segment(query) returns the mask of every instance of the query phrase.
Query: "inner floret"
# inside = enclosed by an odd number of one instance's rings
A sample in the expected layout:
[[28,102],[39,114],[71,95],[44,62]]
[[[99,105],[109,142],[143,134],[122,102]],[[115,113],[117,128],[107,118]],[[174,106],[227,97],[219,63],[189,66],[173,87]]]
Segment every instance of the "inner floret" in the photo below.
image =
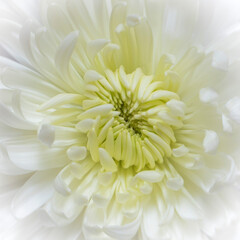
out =
[[178,94],[166,88],[170,85],[165,80],[158,77],[144,75],[140,68],[132,73],[127,74],[122,66],[117,71],[113,72],[107,69],[103,75],[93,70],[87,72],[84,79],[85,83],[84,96],[82,102],[82,112],[78,117],[79,121],[76,126],[81,131],[87,134],[87,148],[94,162],[100,162],[104,170],[109,171],[116,171],[119,165],[125,168],[133,167],[137,171],[147,168],[153,169],[155,165],[163,163],[165,158],[172,156],[171,144],[175,142],[174,130],[181,127],[185,109],[184,103],[180,101]]

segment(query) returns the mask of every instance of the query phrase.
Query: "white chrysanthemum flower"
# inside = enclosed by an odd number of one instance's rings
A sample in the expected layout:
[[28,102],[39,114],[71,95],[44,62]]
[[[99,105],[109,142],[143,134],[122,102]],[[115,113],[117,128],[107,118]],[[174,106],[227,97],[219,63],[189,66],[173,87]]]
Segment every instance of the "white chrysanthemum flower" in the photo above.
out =
[[1,239],[34,239],[105,240],[109,239],[126,240],[201,240],[213,237],[216,230],[227,225],[236,219],[239,207],[239,193],[234,183],[239,170],[240,111],[239,56],[240,31],[239,18],[240,5],[238,1],[172,0],[43,0],[32,4],[38,7],[33,14],[16,1],[5,1],[1,2],[0,41],[4,52],[0,58],[1,74],[0,105],[1,195],[0,194]]

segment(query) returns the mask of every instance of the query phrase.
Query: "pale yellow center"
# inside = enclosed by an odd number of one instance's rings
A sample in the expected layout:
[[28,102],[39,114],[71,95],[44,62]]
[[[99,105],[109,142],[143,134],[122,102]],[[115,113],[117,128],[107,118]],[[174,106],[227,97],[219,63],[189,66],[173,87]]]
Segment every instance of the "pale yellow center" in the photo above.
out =
[[109,70],[105,71],[105,75],[101,75],[93,71],[85,77],[86,81],[84,98],[82,102],[83,111],[78,117],[80,121],[77,126],[79,129],[87,134],[87,147],[94,162],[100,162],[105,170],[110,171],[116,171],[119,164],[124,168],[134,167],[137,172],[147,168],[153,169],[157,163],[160,164],[164,162],[164,158],[172,156],[172,151],[171,144],[176,141],[173,130],[182,127],[182,118],[184,115],[184,104],[179,100],[179,96],[174,92],[166,89],[166,84],[165,80],[158,77],[144,75],[140,68],[133,73],[127,74],[122,66],[117,71],[113,72]]

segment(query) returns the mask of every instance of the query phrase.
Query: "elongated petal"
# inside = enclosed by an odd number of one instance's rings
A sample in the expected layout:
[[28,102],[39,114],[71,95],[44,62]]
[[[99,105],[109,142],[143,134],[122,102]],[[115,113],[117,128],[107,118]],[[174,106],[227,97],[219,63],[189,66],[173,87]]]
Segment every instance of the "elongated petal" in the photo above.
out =
[[52,181],[56,175],[57,171],[55,170],[49,170],[51,171],[41,172],[35,173],[23,186],[16,195],[13,201],[12,206],[13,210],[17,218],[23,218],[30,214],[36,210],[48,201],[52,196],[53,192],[53,188]]
[[64,165],[68,162],[68,159],[64,150],[65,149],[54,148],[56,149],[49,149],[45,146],[41,146],[38,141],[30,140],[25,143],[23,142],[24,143],[15,142],[15,143],[10,145],[10,144],[6,146],[9,155],[9,159],[18,167],[27,170],[42,170],[60,167]]

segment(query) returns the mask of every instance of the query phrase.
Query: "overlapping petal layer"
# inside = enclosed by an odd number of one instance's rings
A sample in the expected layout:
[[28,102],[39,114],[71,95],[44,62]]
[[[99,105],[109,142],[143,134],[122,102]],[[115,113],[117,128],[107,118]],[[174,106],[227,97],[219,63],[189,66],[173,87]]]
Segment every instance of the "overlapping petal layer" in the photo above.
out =
[[[215,229],[235,218],[234,212],[238,207],[239,193],[232,184],[238,174],[239,160],[238,143],[239,139],[240,105],[236,67],[238,63],[232,49],[223,42],[231,43],[230,38],[237,39],[238,29],[234,24],[238,18],[234,13],[220,30],[214,19],[222,12],[215,9],[211,24],[205,28],[205,17],[210,21],[204,1],[180,1],[133,0],[129,1],[91,0],[43,0],[39,19],[8,2],[0,22],[3,33],[0,37],[1,43],[8,57],[0,57],[1,75],[0,104],[1,172],[14,187],[9,187],[9,192],[1,197],[3,201],[14,196],[11,205],[12,213],[21,220],[15,222],[9,218],[9,224],[2,236],[6,239],[18,239],[24,232],[24,225],[32,223],[31,231],[26,235],[26,239],[95,239],[141,239],[145,240],[174,239],[205,239],[214,235]],[[209,34],[215,26],[216,33]],[[224,31],[231,25],[229,32]],[[15,179],[24,184],[17,184]],[[233,1],[236,8],[240,6]],[[223,39],[216,39],[218,35]]]

